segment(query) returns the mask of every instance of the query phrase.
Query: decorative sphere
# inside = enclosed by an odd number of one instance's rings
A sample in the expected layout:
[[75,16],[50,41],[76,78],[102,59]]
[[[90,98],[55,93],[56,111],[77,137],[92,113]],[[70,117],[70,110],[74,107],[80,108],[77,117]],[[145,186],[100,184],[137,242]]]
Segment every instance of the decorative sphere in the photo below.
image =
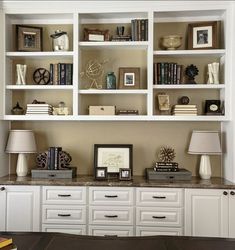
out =
[[185,105],[189,104],[190,99],[189,98],[188,96],[183,96],[179,99],[179,103],[183,105]]
[[162,46],[166,48],[168,50],[174,50],[179,47],[181,46],[182,42],[182,37],[178,35],[170,35],[166,36],[163,36],[162,39]]

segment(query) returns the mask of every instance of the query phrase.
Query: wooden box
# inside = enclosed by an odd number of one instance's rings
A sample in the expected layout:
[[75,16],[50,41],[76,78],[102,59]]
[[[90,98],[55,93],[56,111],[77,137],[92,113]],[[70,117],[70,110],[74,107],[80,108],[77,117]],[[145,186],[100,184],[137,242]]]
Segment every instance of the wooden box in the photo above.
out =
[[89,106],[89,115],[115,115],[115,106]]

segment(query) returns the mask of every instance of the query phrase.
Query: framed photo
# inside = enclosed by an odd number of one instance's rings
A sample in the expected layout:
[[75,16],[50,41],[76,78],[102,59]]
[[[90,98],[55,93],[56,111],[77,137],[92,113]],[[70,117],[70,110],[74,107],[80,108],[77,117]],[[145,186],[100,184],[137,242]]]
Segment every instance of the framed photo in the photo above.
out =
[[188,49],[214,49],[218,48],[218,41],[217,36],[218,22],[216,21],[211,21],[213,22],[208,22],[192,23],[188,25]]
[[170,107],[169,95],[165,94],[158,94],[157,99],[158,97],[158,106],[160,111],[169,111]]
[[109,30],[105,30],[93,29],[84,28],[84,41],[98,41],[96,42],[109,41],[109,39],[110,41]]
[[42,51],[42,29],[41,27],[37,27],[25,26],[17,25],[16,28],[17,46],[17,50],[19,51],[34,52],[38,51]]
[[107,174],[110,175],[118,176],[119,172],[120,169],[123,168],[132,170],[132,157],[133,145],[131,144],[95,144],[94,147],[94,168],[101,168],[106,167],[107,169]]
[[131,169],[125,168],[120,168],[119,171],[119,180],[131,180]]
[[220,115],[222,114],[221,109],[221,101],[219,100],[205,100],[205,114],[208,115]]
[[136,67],[129,68],[125,67],[126,68],[122,67],[123,68],[119,68],[119,89],[139,89],[140,87],[140,68]]
[[101,167],[99,168],[95,168],[95,179],[98,180],[106,180],[107,178],[107,167]]

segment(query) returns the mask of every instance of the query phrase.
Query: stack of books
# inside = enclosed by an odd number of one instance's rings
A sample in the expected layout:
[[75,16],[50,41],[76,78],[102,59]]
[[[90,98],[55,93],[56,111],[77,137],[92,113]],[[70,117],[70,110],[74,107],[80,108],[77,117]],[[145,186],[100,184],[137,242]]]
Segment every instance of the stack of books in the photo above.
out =
[[53,109],[52,105],[48,104],[44,103],[46,104],[27,104],[26,116],[27,115],[52,115]]
[[48,149],[47,162],[47,168],[51,170],[58,170],[60,167],[60,152],[62,152],[62,147],[51,147]]
[[198,112],[197,107],[197,105],[191,104],[193,105],[186,104],[188,105],[174,105],[172,111],[172,115],[176,115],[174,116],[180,115],[184,116],[187,115],[192,116],[196,116]]
[[116,115],[138,115],[139,114],[138,110],[117,110]]
[[161,172],[177,172],[179,170],[178,165],[178,163],[176,162],[156,162],[154,169],[154,171]]
[[122,35],[118,36],[120,35],[115,35],[112,37],[112,41],[131,41],[131,36],[129,35]]
[[131,20],[131,35],[132,41],[148,41],[148,19],[135,19]]
[[55,64],[50,64],[50,84],[53,85],[72,85],[73,77],[73,64],[69,63],[59,63]]

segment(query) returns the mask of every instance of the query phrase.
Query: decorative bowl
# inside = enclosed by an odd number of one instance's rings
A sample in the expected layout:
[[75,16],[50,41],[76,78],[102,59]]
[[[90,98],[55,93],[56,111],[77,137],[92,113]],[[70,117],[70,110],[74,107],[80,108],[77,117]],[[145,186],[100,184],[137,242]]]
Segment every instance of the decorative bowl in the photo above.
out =
[[182,37],[178,35],[170,35],[162,37],[161,43],[162,41],[162,46],[168,50],[174,50],[181,46],[182,42],[180,41],[182,41]]

